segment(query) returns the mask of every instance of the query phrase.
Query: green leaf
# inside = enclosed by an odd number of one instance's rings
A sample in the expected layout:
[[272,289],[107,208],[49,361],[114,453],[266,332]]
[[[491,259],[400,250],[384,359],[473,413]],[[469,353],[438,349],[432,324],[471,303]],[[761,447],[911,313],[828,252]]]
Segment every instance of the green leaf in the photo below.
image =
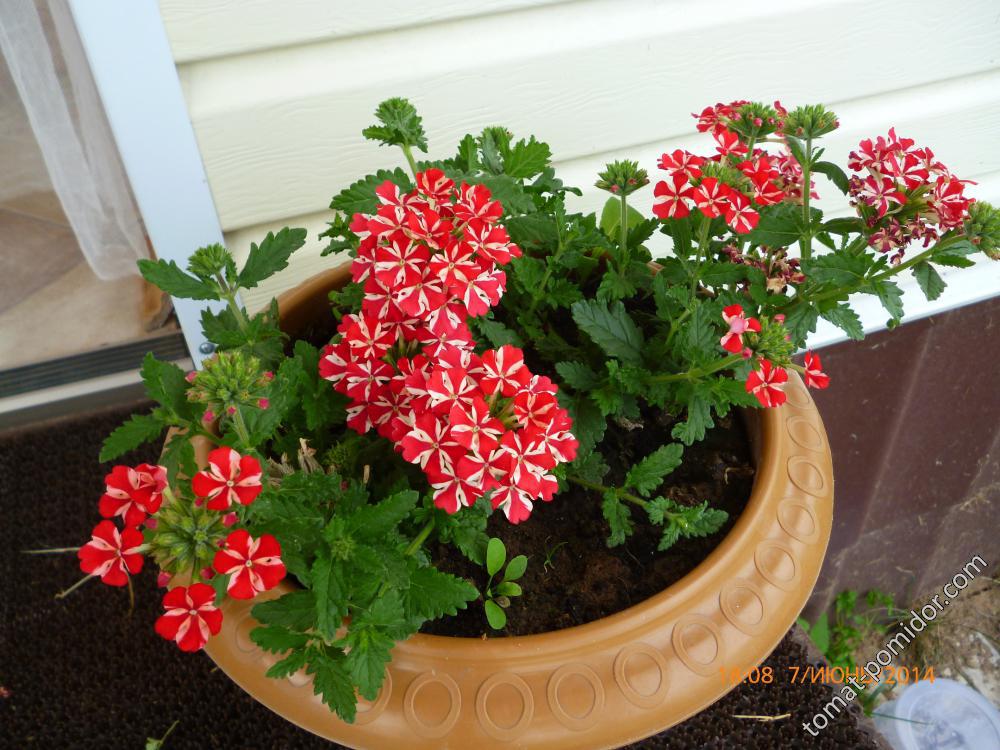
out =
[[946,287],[946,284],[935,269],[926,260],[915,265],[912,270],[917,281],[926,298],[930,301],[936,300],[942,293]]
[[506,626],[507,620],[506,614],[502,608],[492,600],[485,600],[484,605],[485,612],[489,626],[495,630],[501,630]]
[[523,249],[539,249],[553,247],[558,244],[559,236],[558,228],[552,216],[542,213],[513,217],[506,220],[504,225],[513,241]]
[[504,543],[498,538],[494,537],[489,540],[487,548],[486,561],[487,573],[492,576],[496,575],[502,568],[506,559],[506,549]]
[[709,359],[715,359],[720,348],[717,325],[722,322],[717,305],[704,301],[699,301],[695,304],[690,320],[683,330],[682,339],[685,354],[690,359],[697,362]]
[[478,590],[466,580],[438,570],[432,566],[414,568],[410,573],[408,589],[404,593],[404,602],[407,613],[425,619],[435,619],[446,615],[456,615],[458,610],[466,608],[467,602],[474,601],[478,596]]
[[841,303],[834,307],[823,311],[820,313],[823,318],[837,326],[847,334],[850,339],[857,340],[861,340],[865,337],[861,321],[857,314],[845,303]]
[[503,580],[497,587],[496,592],[498,595],[510,597],[517,596],[521,596],[523,593],[522,587],[518,584],[509,580]]
[[313,676],[313,693],[322,697],[323,703],[330,707],[343,720],[350,723],[354,721],[356,714],[357,700],[354,686],[345,664],[346,659],[342,651],[327,648],[311,653],[306,671]]
[[528,562],[528,558],[524,555],[518,555],[513,558],[507,566],[504,575],[503,581],[517,581],[523,576],[526,570]]
[[756,227],[747,236],[751,244],[766,245],[773,248],[788,247],[799,240],[803,230],[802,221],[802,210],[800,206],[786,203],[781,203],[761,212],[761,217]]
[[268,678],[275,679],[281,679],[289,677],[300,671],[305,667],[308,656],[308,651],[304,649],[300,649],[291,652],[288,656],[272,665],[265,674]]
[[[602,210],[599,225],[602,231],[610,238],[617,240],[621,221],[621,197],[612,196],[606,201]],[[628,226],[630,230],[646,221],[642,213],[632,206],[627,206],[626,211],[628,218]]]
[[279,626],[303,633],[316,625],[316,600],[313,592],[309,590],[298,590],[285,594],[279,598],[256,604],[252,610],[252,615],[260,624]]
[[622,273],[616,268],[610,268],[604,275],[596,293],[597,299],[607,302],[626,299],[635,295],[637,290],[635,285],[628,275]]
[[311,639],[308,635],[294,632],[286,628],[279,626],[270,625],[256,627],[250,633],[251,640],[262,649],[270,653],[280,653],[291,650],[303,648]]
[[967,257],[980,251],[979,247],[973,244],[966,239],[963,239],[956,242],[951,243],[934,252],[931,257],[931,261],[940,265],[956,267],[970,267],[975,263]]
[[341,625],[348,611],[348,589],[344,574],[344,562],[334,558],[326,548],[320,552],[311,568],[312,588],[315,598],[317,631],[326,639],[332,639]]
[[820,315],[815,305],[807,303],[795,305],[786,316],[785,327],[792,336],[792,341],[796,343],[804,342],[808,335],[814,331]]
[[852,285],[864,280],[869,264],[865,256],[858,256],[841,253],[831,253],[802,261],[802,268],[806,276],[819,283],[838,287]]
[[247,260],[238,277],[238,285],[245,289],[255,288],[260,282],[287,268],[289,256],[304,245],[307,233],[305,229],[285,227],[276,234],[269,232],[259,246],[252,242]]
[[696,392],[689,400],[687,406],[687,419],[675,425],[671,432],[672,437],[689,446],[703,439],[707,430],[712,427],[714,423],[711,417],[711,405],[706,397]]
[[421,119],[415,108],[407,99],[394,97],[380,103],[374,114],[382,125],[373,125],[365,128],[361,133],[366,139],[379,141],[383,145],[415,146],[423,152],[427,152],[427,142]]
[[391,659],[391,651],[395,643],[393,639],[377,628],[363,628],[360,632],[347,636],[350,647],[345,660],[345,665],[360,694],[368,700],[376,699],[385,677],[386,666]]
[[110,461],[143,444],[157,439],[163,433],[164,425],[155,415],[133,415],[124,423],[117,428],[105,439],[100,452],[99,461],[104,462]]
[[871,282],[867,288],[860,290],[877,295],[884,308],[890,314],[892,321],[897,322],[902,318],[904,312],[902,301],[902,291],[895,282],[887,280]]
[[664,477],[680,465],[683,448],[681,444],[673,443],[661,447],[633,466],[628,472],[625,479],[625,486],[633,489],[643,497],[648,497],[662,482]]
[[716,287],[744,280],[748,274],[745,266],[729,262],[707,262],[702,265],[699,279],[705,286]]
[[528,141],[522,140],[513,145],[503,159],[504,169],[505,174],[515,179],[526,179],[542,172],[548,164],[551,157],[551,151],[547,144],[537,141],[533,135]]
[[830,638],[829,619],[825,612],[820,615],[815,624],[809,630],[809,636],[817,648],[821,653],[826,654],[829,649],[830,643]]
[[591,390],[601,384],[602,380],[589,366],[579,362],[574,362],[566,361],[555,364],[556,370],[565,384],[579,391],[586,391]]
[[828,177],[841,192],[846,195],[849,191],[849,183],[848,178],[844,171],[837,165],[833,163],[824,161],[819,161],[812,164],[812,171],[823,174]]
[[846,235],[854,233],[862,233],[865,229],[865,221],[857,217],[841,217],[831,219],[826,221],[820,225],[819,229],[825,232],[842,235]]
[[572,475],[589,482],[596,483],[600,483],[603,479],[610,469],[599,452],[591,451],[586,453],[578,452],[578,456],[571,465],[572,469]]
[[221,295],[215,282],[199,279],[186,273],[173,261],[140,259],[138,265],[140,272],[145,280],[156,286],[164,292],[173,297],[200,300],[219,300]]
[[659,551],[665,551],[671,548],[680,538],[680,527],[675,524],[669,524],[664,527],[657,549]]
[[566,404],[573,420],[573,434],[579,442],[578,452],[581,456],[589,453],[604,436],[607,425],[606,419],[600,407],[591,397],[579,397]]
[[374,540],[384,536],[395,529],[397,525],[411,513],[419,501],[419,493],[412,490],[406,490],[392,495],[376,504],[364,506],[350,515],[347,519],[348,532],[361,540]]
[[595,300],[581,300],[572,306],[572,315],[578,326],[603,350],[609,355],[633,364],[641,364],[644,339],[641,331],[626,311],[624,305],[619,301],[610,306]]
[[168,468],[168,479],[170,483],[176,482],[178,473],[191,478],[198,470],[195,460],[194,448],[190,440],[185,434],[178,432],[166,441],[160,459],[160,463]]
[[478,153],[478,146],[475,137],[467,133],[459,144],[458,152],[454,159],[455,166],[463,172],[473,172],[477,171],[479,166]]
[[673,241],[673,252],[676,257],[685,259],[691,256],[692,250],[692,219],[690,216],[682,219],[667,219],[662,222],[661,233],[671,237]]
[[409,192],[413,186],[406,172],[397,167],[393,170],[379,170],[374,174],[357,181],[336,195],[331,201],[330,208],[344,213],[350,216],[356,213],[373,214],[379,205],[375,190],[386,181],[394,182],[403,192]]
[[524,344],[519,335],[499,321],[483,317],[471,319],[472,325],[476,327],[490,342],[494,348],[499,348],[507,344],[515,346],[519,348],[523,348]]
[[601,507],[604,518],[608,521],[610,528],[610,534],[607,540],[607,547],[614,547],[624,543],[627,537],[633,533],[633,524],[628,508],[624,506],[614,489],[605,492]]
[[174,414],[182,417],[190,414],[191,408],[187,401],[186,394],[190,385],[186,379],[186,372],[174,363],[157,360],[152,353],[146,353],[140,372],[148,398],[157,402]]

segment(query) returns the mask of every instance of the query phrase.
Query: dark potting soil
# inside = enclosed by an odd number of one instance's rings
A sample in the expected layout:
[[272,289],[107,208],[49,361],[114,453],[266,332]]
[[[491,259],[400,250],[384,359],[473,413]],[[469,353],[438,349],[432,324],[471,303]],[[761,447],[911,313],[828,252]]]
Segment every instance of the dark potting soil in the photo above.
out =
[[[127,591],[91,582],[63,600],[53,596],[81,577],[75,554],[28,556],[22,550],[80,545],[98,519],[97,504],[110,464],[97,463],[100,442],[132,412],[148,412],[149,403],[119,409],[0,434],[0,748],[142,748],[147,737],[160,737],[175,720],[179,722],[165,744],[166,750],[325,750],[338,747],[293,725],[255,701],[222,673],[205,654],[184,654],[154,633],[153,624],[161,610],[162,589],[157,589],[155,572],[148,563],[135,580],[135,611],[130,614]],[[631,746],[632,750],[724,750],[804,748],[822,750],[881,748],[860,725],[856,710],[841,713],[818,738],[806,734],[800,726],[830,701],[831,690],[820,684],[792,684],[785,678],[767,685],[743,683],[711,707],[670,730]],[[801,631],[792,630],[765,662],[778,675],[819,662],[804,647]],[[160,446],[148,445],[121,458],[125,464],[157,460]],[[771,721],[733,718],[738,715],[785,716]]]
[[[725,537],[746,505],[755,473],[750,457],[748,440],[740,418],[730,415],[708,433],[705,440],[686,449],[682,463],[657,491],[686,506],[707,501],[710,507],[726,510],[730,517],[719,531],[707,537],[681,539],[665,552],[656,551],[662,529],[651,524],[641,508],[631,507],[635,531],[624,544],[610,549],[605,543],[610,529],[601,512],[601,494],[572,484],[550,502],[536,501],[530,518],[515,527],[498,511],[490,517],[487,533],[503,540],[509,559],[521,554],[528,556],[528,569],[520,582],[525,595],[511,599],[507,627],[500,633],[489,628],[481,602],[474,602],[456,616],[428,622],[422,631],[439,635],[474,637],[540,633],[588,623],[635,605],[673,584],[695,568]],[[670,441],[671,420],[665,415],[649,412],[642,424],[627,428],[610,422],[601,449],[611,468],[605,483],[620,483],[630,465]],[[470,580],[483,590],[488,578],[484,569],[456,553],[453,547],[438,544],[429,551],[437,567]]]

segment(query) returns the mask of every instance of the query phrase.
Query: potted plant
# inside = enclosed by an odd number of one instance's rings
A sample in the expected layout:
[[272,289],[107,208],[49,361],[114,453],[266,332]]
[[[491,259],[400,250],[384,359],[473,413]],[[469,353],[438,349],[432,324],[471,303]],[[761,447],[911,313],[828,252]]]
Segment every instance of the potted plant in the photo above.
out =
[[[221,245],[198,249],[184,271],[174,263],[141,261],[143,276],[173,296],[226,301],[223,311],[203,313],[203,328],[218,352],[196,373],[147,357],[141,371],[156,409],[125,422],[103,445],[103,460],[167,433],[160,466],[116,467],[100,503],[101,521],[79,553],[84,573],[124,586],[151,556],[167,589],[156,631],[188,652],[202,649],[258,700],[314,733],[357,747],[519,746],[612,747],[658,732],[703,708],[753,672],[795,620],[818,575],[831,525],[833,484],[829,446],[807,387],[825,388],[829,380],[814,352],[794,360],[820,317],[862,339],[850,294],[876,294],[895,325],[903,315],[896,275],[911,268],[931,299],[945,287],[934,266],[968,266],[980,249],[996,258],[1000,213],[973,198],[930,151],[894,134],[861,143],[842,172],[816,143],[839,125],[828,109],[740,101],[706,108],[696,119],[716,153],[704,157],[680,150],[662,156],[651,218],[628,204],[651,180],[634,161],[609,163],[596,185],[612,194],[600,216],[572,211],[545,144],[494,127],[464,138],[452,159],[417,162],[413,151],[428,148],[419,116],[406,100],[384,101],[365,137],[400,147],[408,167],[366,176],[333,198],[328,251],[352,256],[251,316],[238,305],[238,293],[284,268],[306,232],[287,228],[253,246],[241,270]],[[850,197],[856,216],[826,220],[814,204],[817,174]]]

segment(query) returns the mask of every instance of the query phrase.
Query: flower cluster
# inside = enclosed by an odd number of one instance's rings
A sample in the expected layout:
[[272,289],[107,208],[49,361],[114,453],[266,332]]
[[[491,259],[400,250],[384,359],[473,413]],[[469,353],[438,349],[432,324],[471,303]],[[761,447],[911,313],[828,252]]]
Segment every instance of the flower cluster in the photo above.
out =
[[439,170],[432,168],[416,175],[416,189],[404,194],[390,181],[376,189],[381,204],[374,215],[355,214],[350,228],[362,239],[352,269],[354,281],[365,284],[361,312],[345,316],[339,325],[340,340],[324,349],[319,373],[350,399],[347,424],[362,434],[373,428],[392,443],[407,461],[420,465],[434,489],[434,504],[452,514],[491,491],[491,502],[515,524],[529,516],[534,498],[550,500],[559,486],[551,471],[557,464],[574,459],[577,445],[568,413],[557,404],[556,387],[548,378],[531,374],[519,349],[508,345],[479,354],[467,322],[496,306],[505,289],[506,275],[500,267],[522,253],[499,223],[503,208],[483,185],[456,185]]
[[[226,593],[234,599],[249,599],[273,587],[286,576],[277,539],[266,534],[254,539],[246,529],[236,529],[224,536],[226,528],[236,522],[235,514],[219,515],[234,504],[250,505],[262,490],[260,462],[251,456],[242,456],[231,448],[221,447],[209,453],[208,468],[197,473],[190,482],[195,501],[174,497],[167,485],[167,469],[161,465],[116,466],[106,478],[106,491],[99,501],[99,512],[108,519],[121,518],[125,527],[120,530],[112,520],[102,520],[93,530],[91,539],[77,551],[82,571],[110,585],[123,586],[143,568],[144,554],[151,553],[162,570],[160,581],[165,586],[176,576],[190,576],[191,585],[171,588],[162,600],[166,613],[157,620],[156,631],[186,651],[197,651],[221,628],[222,612],[215,606],[216,590],[197,579],[210,579],[217,575],[227,576]],[[161,509],[165,493],[169,502]]]
[[722,216],[736,234],[746,234],[753,230],[760,218],[757,208],[785,201],[801,201],[804,180],[800,166],[787,149],[775,156],[753,145],[772,132],[781,132],[783,110],[776,101],[774,109],[739,101],[707,108],[696,118],[698,131],[711,133],[717,144],[715,154],[705,157],[680,149],[661,155],[659,166],[668,173],[668,179],[655,185],[653,212],[658,218],[685,218],[694,208],[710,219]]
[[[724,308],[722,315],[723,321],[729,328],[720,340],[721,347],[732,354],[739,354],[746,359],[753,359],[753,367],[747,377],[745,384],[746,392],[754,395],[762,406],[766,408],[781,406],[788,399],[783,389],[788,379],[787,369],[767,359],[763,354],[757,353],[751,344],[759,344],[758,340],[751,341],[752,334],[760,334],[762,330],[761,322],[755,318],[746,316],[741,305],[734,304]],[[803,366],[791,365],[802,373],[807,386],[819,389],[829,387],[829,376],[822,372],[819,355],[807,351]],[[776,316],[776,324],[783,324],[783,316]]]
[[890,129],[887,137],[863,140],[849,156],[848,167],[859,174],[850,177],[849,190],[853,203],[871,231],[868,243],[880,253],[892,253],[891,261],[896,264],[902,259],[906,246],[912,241],[920,240],[926,248],[944,232],[961,228],[968,217],[973,199],[965,195],[965,186],[972,181],[957,178],[937,159],[929,148],[917,148],[913,139],[898,137],[894,129]]

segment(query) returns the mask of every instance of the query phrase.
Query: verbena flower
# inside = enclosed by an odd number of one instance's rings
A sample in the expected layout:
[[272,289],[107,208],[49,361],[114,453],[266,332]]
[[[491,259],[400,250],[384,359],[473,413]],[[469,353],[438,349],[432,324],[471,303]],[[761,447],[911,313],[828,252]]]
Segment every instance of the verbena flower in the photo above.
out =
[[195,583],[189,586],[178,586],[167,592],[163,599],[163,607],[167,611],[156,620],[155,631],[165,639],[175,641],[181,650],[187,652],[195,652],[203,648],[210,636],[217,634],[221,629],[223,617],[222,612],[214,605],[215,591],[211,586],[203,583]]
[[246,529],[240,529],[229,533],[222,548],[216,553],[213,563],[213,568],[218,574],[230,576],[227,586],[227,594],[236,599],[251,599],[259,593],[273,588],[286,576],[286,569],[281,560],[281,548],[274,536],[265,533],[255,540]]
[[143,541],[142,533],[134,527],[127,527],[120,532],[112,521],[104,520],[97,524],[92,532],[91,540],[80,548],[77,554],[83,572],[100,577],[103,583],[114,586],[124,586],[128,581],[128,577],[137,573],[142,569],[144,559],[141,552]]
[[207,508],[211,510],[226,510],[235,502],[248,506],[262,491],[262,469],[258,460],[251,456],[242,456],[231,448],[221,447],[210,452],[208,456],[208,468],[197,473],[192,480],[192,488],[196,495],[207,500]]
[[165,467],[146,464],[140,464],[134,468],[122,465],[115,466],[105,478],[106,489],[99,502],[99,513],[106,518],[120,517],[126,526],[139,526],[150,515],[154,514],[158,511],[162,501],[162,493],[167,483],[167,471]]

